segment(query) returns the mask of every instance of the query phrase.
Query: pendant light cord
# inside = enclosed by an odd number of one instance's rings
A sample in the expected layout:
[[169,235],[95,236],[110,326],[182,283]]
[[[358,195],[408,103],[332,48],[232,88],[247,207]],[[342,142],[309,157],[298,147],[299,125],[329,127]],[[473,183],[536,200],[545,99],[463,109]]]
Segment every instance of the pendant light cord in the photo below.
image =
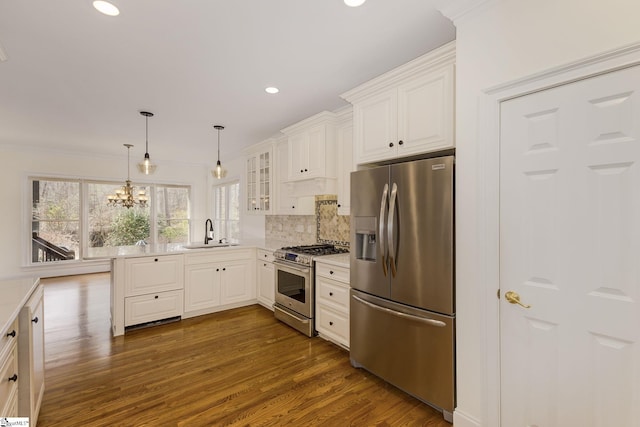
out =
[[145,115],[146,129],[145,133],[146,137],[145,149],[145,153],[148,154],[148,117],[149,116]]

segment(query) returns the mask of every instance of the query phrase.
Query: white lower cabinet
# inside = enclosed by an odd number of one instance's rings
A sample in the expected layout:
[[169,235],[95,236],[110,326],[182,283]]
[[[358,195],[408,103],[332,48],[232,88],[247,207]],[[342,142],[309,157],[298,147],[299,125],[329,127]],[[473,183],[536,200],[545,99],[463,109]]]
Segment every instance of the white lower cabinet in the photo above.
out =
[[185,255],[184,317],[190,317],[254,303],[256,298],[255,283],[255,250],[251,249],[228,250],[220,251],[214,248],[213,252],[202,252]]
[[144,295],[125,298],[125,326],[130,326],[180,316],[183,310],[183,290],[179,290],[167,291]]
[[272,252],[261,249],[257,250],[257,257],[256,261],[257,265],[257,298],[259,304],[273,311],[273,305],[275,301],[275,269],[273,263],[274,257]]
[[320,336],[344,347],[349,349],[349,268],[323,263],[319,259],[316,263],[316,278],[315,282],[316,296],[316,329]]
[[44,392],[44,315],[43,285],[39,285],[21,311],[19,315],[19,328],[18,351],[20,359],[18,366],[18,417],[29,417],[31,426],[36,426],[39,412]]
[[19,388],[18,385],[18,350],[17,341],[19,336],[18,325],[17,319],[2,337],[0,343],[0,404],[1,416],[5,417],[18,417],[17,401]]
[[220,267],[215,264],[203,263],[205,264],[185,265],[184,309],[185,313],[216,307],[220,305],[220,279],[221,281]]

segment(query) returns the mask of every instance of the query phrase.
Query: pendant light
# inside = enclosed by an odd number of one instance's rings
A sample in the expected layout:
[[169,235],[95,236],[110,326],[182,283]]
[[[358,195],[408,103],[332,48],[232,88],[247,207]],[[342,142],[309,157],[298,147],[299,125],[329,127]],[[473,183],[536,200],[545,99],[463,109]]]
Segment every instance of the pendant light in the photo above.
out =
[[224,130],[224,126],[218,125],[214,125],[214,127],[218,132],[218,148],[217,150],[218,154],[218,158],[217,163],[215,168],[212,172],[213,177],[217,179],[220,179],[226,176],[226,170],[221,166],[220,155],[220,130]]
[[154,116],[152,112],[141,111],[140,114],[145,116],[146,128],[146,146],[145,153],[143,161],[137,164],[138,170],[142,173],[147,174],[145,175],[153,174],[157,167],[158,166],[150,162],[150,157],[148,151],[148,118]]
[[108,204],[111,206],[123,206],[127,208],[131,208],[135,205],[139,205],[144,208],[147,204],[148,199],[145,190],[139,190],[137,200],[134,194],[136,188],[131,185],[130,176],[130,148],[134,146],[130,144],[123,144],[127,149],[127,179],[124,185],[113,194],[108,196]]

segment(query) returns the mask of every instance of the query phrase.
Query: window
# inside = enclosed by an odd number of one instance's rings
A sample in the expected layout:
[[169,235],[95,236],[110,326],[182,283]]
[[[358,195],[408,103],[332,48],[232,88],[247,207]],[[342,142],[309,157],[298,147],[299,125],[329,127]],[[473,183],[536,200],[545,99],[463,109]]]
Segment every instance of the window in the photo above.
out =
[[80,229],[80,186],[78,182],[71,182],[55,180],[33,180],[32,185],[32,200],[31,231],[32,251],[31,262],[40,262],[70,260],[78,259],[79,255]]
[[214,216],[213,220],[214,226],[214,235],[216,239],[220,239],[224,238],[236,240],[240,238],[239,218],[240,206],[239,200],[240,194],[240,185],[238,181],[234,181],[226,184],[215,186],[213,190],[214,194],[213,200],[214,204]]
[[189,189],[185,187],[175,186],[156,186],[156,211],[157,243],[189,243]]
[[107,196],[121,187],[121,183],[75,180],[30,178],[32,189],[31,263],[54,261],[78,260],[83,258],[83,249],[134,245],[142,241],[149,243],[183,243],[189,241],[190,216],[189,211],[190,186],[164,185],[136,186],[136,190],[145,190],[150,197],[149,203],[144,207],[136,206],[130,209],[107,205]]

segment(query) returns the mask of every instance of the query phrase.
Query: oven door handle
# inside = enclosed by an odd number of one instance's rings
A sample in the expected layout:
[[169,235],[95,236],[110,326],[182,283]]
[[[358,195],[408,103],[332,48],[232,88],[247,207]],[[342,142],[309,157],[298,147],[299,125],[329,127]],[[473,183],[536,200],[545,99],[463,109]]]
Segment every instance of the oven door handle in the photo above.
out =
[[292,270],[296,272],[297,273],[307,274],[310,272],[310,268],[306,266],[301,266],[296,264],[290,263],[284,261],[276,260],[275,262],[274,260],[274,265],[278,268],[283,269],[281,270],[292,272]]

